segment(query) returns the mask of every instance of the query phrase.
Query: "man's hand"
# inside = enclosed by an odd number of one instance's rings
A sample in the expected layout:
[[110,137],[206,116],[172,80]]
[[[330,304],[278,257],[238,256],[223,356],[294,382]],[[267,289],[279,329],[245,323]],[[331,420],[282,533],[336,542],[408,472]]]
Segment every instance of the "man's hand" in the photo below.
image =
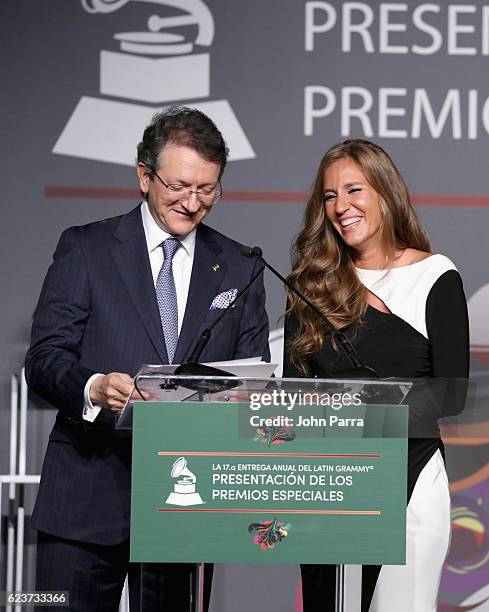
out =
[[[114,372],[109,374],[100,376],[94,379],[90,387],[90,400],[94,406],[102,406],[119,413],[123,408],[129,395],[133,392],[134,383],[133,379],[125,373]],[[134,399],[141,399],[137,392],[132,394]],[[149,395],[143,392],[143,396]]]

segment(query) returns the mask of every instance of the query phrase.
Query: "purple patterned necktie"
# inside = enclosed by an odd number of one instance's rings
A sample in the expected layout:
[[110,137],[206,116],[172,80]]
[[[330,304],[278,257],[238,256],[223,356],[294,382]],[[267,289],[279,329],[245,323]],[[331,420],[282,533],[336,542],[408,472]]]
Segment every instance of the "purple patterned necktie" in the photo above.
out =
[[164,260],[156,282],[156,293],[160,315],[166,346],[169,364],[172,364],[178,340],[178,309],[175,285],[172,268],[172,261],[174,255],[181,245],[180,241],[174,237],[170,237],[161,243],[164,255]]

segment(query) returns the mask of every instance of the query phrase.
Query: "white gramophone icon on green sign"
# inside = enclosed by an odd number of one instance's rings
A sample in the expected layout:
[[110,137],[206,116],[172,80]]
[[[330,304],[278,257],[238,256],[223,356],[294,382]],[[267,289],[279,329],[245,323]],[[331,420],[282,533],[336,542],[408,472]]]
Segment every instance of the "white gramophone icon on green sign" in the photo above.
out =
[[214,38],[214,22],[211,12],[202,0],[81,0],[83,8],[91,14],[109,15],[131,2],[150,3],[176,9],[178,14],[167,16],[152,14],[147,17],[146,30],[114,33],[117,50],[100,50],[100,89],[101,99],[83,95],[53,149],[54,153],[132,166],[134,162],[134,147],[154,113],[173,103],[181,103],[201,110],[211,117],[223,134],[230,149],[230,161],[253,158],[255,154],[240,124],[227,100],[209,101],[210,89],[210,54],[201,48],[210,47]]
[[198,505],[204,503],[200,495],[196,490],[196,476],[188,469],[186,457],[181,456],[172,464],[171,475],[172,478],[180,478],[174,485],[174,489],[167,498],[166,503],[174,505],[183,506]]

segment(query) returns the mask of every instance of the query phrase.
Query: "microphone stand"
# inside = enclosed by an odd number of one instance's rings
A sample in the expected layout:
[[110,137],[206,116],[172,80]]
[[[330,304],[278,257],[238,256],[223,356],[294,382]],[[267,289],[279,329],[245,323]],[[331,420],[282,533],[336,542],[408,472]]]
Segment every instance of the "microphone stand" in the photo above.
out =
[[[226,380],[221,380],[213,382],[206,381],[205,390],[220,391],[234,388],[240,385],[234,374],[222,369],[198,363],[200,357],[211,336],[212,331],[217,324],[221,321],[226,314],[241,298],[245,294],[263,272],[265,267],[263,265],[252,277],[248,283],[238,292],[236,296],[208,328],[203,331],[190,356],[180,365],[176,368],[174,374],[181,376],[194,376],[207,377],[211,376],[222,377],[226,377]],[[202,391],[202,386],[200,381],[190,379],[181,381],[182,386],[197,390]]]
[[[240,290],[235,297],[210,326],[203,331],[200,337],[188,359],[182,364],[175,369],[175,374],[199,375],[203,369],[207,372],[211,370],[215,372],[217,371],[221,372],[225,375],[233,375],[211,366],[206,366],[197,362],[209,340],[213,329],[222,319],[231,308],[235,305],[254,283],[259,276],[263,273],[265,265],[255,273],[245,287]],[[209,373],[203,375],[213,375]],[[217,376],[221,374],[213,374]]]
[[307,298],[300,292],[284,277],[276,270],[264,259],[262,248],[256,247],[242,247],[241,252],[245,257],[258,257],[269,270],[292,292],[299,297],[299,299],[308,305],[327,326],[331,332],[346,356],[352,367],[334,375],[338,378],[344,378],[367,379],[378,378],[378,375],[373,368],[365,365],[359,357],[350,341],[344,333],[338,330],[328,318]]

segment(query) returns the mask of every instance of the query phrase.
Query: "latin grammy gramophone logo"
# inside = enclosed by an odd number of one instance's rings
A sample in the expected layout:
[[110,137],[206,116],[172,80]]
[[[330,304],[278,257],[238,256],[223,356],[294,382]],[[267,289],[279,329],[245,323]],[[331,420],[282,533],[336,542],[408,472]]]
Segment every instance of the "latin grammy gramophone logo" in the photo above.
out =
[[202,0],[80,0],[87,13],[107,15],[119,10],[130,2],[150,3],[178,10],[176,15],[162,17],[154,13],[147,18],[147,30],[115,33],[113,37],[117,50],[100,50],[100,97],[82,96],[53,148],[53,153],[130,166],[134,165],[134,143],[139,141],[142,131],[155,113],[173,103],[181,103],[203,111],[214,121],[221,131],[230,149],[230,161],[254,158],[255,153],[228,100],[207,100],[210,95],[210,54],[202,50],[211,46],[214,36],[214,22],[212,14]]
[[171,469],[171,478],[179,478],[174,485],[174,490],[171,492],[166,500],[166,503],[179,506],[187,506],[203,504],[204,502],[199,494],[196,490],[196,475],[188,469],[186,458],[182,456],[175,460]]

